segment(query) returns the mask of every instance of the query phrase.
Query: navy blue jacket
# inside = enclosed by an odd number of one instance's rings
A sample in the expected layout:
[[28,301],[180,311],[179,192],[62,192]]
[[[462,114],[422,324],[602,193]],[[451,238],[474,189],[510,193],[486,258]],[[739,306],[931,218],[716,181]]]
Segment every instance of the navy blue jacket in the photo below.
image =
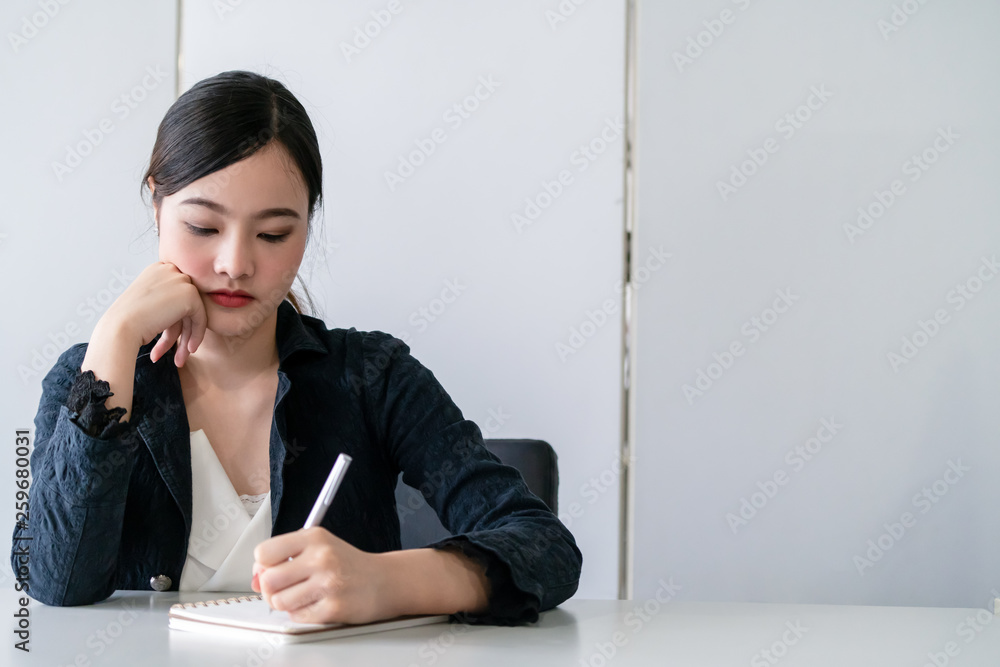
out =
[[[453,536],[431,546],[457,548],[485,564],[492,589],[490,611],[469,621],[506,624],[536,620],[537,613],[567,600],[577,590],[582,557],[570,532],[525,485],[519,474],[485,449],[479,427],[465,418],[431,372],[410,355],[408,345],[386,333],[327,328],[321,320],[297,313],[287,300],[279,306],[276,333],[279,358],[278,385],[270,436],[272,536],[301,528],[338,453],[346,452],[354,461],[322,526],[364,552],[382,552],[401,548],[394,492],[400,470],[406,483],[422,491]],[[17,552],[30,545],[28,591],[33,598],[49,605],[79,605],[102,601],[118,589],[151,590],[153,580],[176,591],[186,556],[192,516],[190,434],[180,383],[171,350],[154,365],[148,357],[155,340],[138,350],[132,412],[118,434],[103,438],[88,435],[66,403],[69,390],[78,378],[87,343],[76,344],[64,352],[45,378],[35,428],[28,526],[15,525],[11,562],[16,575],[21,561]]]

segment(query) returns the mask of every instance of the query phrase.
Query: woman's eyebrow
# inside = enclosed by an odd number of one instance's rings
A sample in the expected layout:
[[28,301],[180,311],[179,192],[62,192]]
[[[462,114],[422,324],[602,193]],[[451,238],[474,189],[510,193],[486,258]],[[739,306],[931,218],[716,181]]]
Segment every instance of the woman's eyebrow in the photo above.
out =
[[[250,217],[251,221],[256,221],[274,217],[292,217],[298,219],[302,219],[298,212],[288,208],[279,207],[261,210]],[[182,201],[179,205],[197,205],[205,207],[224,216],[230,215],[230,211],[222,205],[209,199],[201,197],[191,197]]]

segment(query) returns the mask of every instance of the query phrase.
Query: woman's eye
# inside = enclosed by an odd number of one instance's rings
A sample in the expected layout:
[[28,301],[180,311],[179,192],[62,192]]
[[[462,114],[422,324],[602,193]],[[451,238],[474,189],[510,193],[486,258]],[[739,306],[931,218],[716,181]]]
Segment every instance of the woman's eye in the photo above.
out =
[[210,235],[216,231],[215,229],[196,226],[189,223],[185,223],[189,231],[195,235],[204,236]]
[[[217,233],[216,229],[209,227],[202,227],[185,222],[185,224],[190,233],[199,236],[208,236]],[[288,234],[268,234],[262,233],[258,235],[261,239],[271,243],[277,243],[283,241],[287,238]]]

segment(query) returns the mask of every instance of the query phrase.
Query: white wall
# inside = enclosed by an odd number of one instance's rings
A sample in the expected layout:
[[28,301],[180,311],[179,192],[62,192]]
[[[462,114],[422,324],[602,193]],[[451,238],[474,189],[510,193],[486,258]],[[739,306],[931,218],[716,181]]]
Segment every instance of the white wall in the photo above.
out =
[[[0,459],[0,496],[7,500],[3,516],[4,533],[9,536],[14,526],[15,429],[32,428],[41,392],[40,382],[60,354],[73,343],[87,340],[100,315],[142,268],[155,260],[155,236],[150,230],[153,219],[139,198],[139,186],[160,119],[174,99],[174,5],[170,3],[119,2],[54,4],[57,9],[49,18],[37,2],[19,1],[0,4],[0,77],[5,93],[0,110],[3,156],[0,162],[0,276],[3,281],[0,368],[0,420],[4,445]],[[0,559],[0,586],[13,587],[8,558]]]
[[[432,370],[462,409],[490,437],[530,437],[548,440],[559,454],[562,510],[585,555],[580,597],[617,596],[619,494],[617,477],[610,472],[620,444],[621,312],[623,139],[606,124],[624,121],[624,2],[591,2],[553,25],[545,14],[559,3],[513,2],[492,5],[401,0],[398,14],[386,13],[387,1],[244,3],[220,13],[225,3],[184,2],[182,92],[201,79],[229,69],[249,69],[280,79],[301,99],[317,129],[324,160],[326,204],[322,228],[309,252],[303,276],[329,325],[386,331],[407,339],[416,357]],[[18,378],[16,369],[55,337],[43,370],[70,344],[88,339],[95,321],[77,315],[77,304],[107,288],[115,270],[126,266],[133,276],[155,258],[155,236],[141,233],[152,221],[137,192],[159,121],[173,99],[173,80],[164,83],[65,183],[52,178],[49,163],[108,111],[111,100],[137,83],[147,63],[174,70],[174,2],[160,2],[145,10],[126,2],[104,2],[105,10],[71,3],[18,55],[4,54],[4,80],[24,103],[4,106],[4,128],[18,127],[11,159],[3,161],[4,204],[15,213],[0,226],[0,261],[8,284],[24,285],[3,295],[17,321],[4,320],[4,359],[8,382],[0,385],[2,419],[10,431],[31,422],[38,404],[40,376]],[[383,175],[439,127],[446,138],[413,174],[392,190]],[[533,223],[518,230],[510,219],[565,169],[568,183]],[[373,20],[372,11],[388,23],[349,60],[340,47]],[[588,321],[588,310],[598,322],[582,347],[561,359],[556,343],[570,344],[570,331]],[[459,125],[447,110],[476,92],[485,98]],[[2,9],[3,26],[15,25],[38,6],[25,1]],[[441,313],[438,299],[449,280],[461,283],[460,296]],[[0,493],[13,493],[11,457],[0,458]],[[592,142],[603,152],[592,161],[582,157],[578,147]],[[421,324],[420,308],[440,312],[433,323]],[[65,338],[57,333],[72,319],[78,332]],[[489,96],[481,80],[497,82]],[[607,301],[611,316],[596,314]]]
[[[640,2],[637,249],[663,245],[673,256],[667,266],[637,292],[635,598],[651,596],[662,579],[673,577],[685,599],[909,605],[983,606],[1000,585],[1000,488],[998,327],[1000,319],[998,164],[1000,88],[999,7],[995,2],[895,3],[917,13],[893,18],[893,2],[820,2],[715,0],[708,2]],[[880,197],[892,205],[865,230],[844,229]],[[754,155],[746,179],[723,193],[717,185]],[[767,310],[788,289],[794,301],[781,315]],[[691,37],[705,45],[677,64]],[[788,113],[801,114],[800,128],[777,123]],[[911,157],[925,153],[934,162],[922,170]],[[904,336],[922,346],[902,357]],[[818,450],[809,460],[793,451],[803,445]],[[959,285],[976,294],[965,300]],[[741,356],[726,356],[734,343]]]
[[[997,283],[989,281],[963,306],[956,293],[1000,247],[996,223],[998,60],[996,3],[976,0],[924,4],[895,31],[882,33],[894,4],[854,0],[833,4],[713,0],[706,3],[639,3],[638,215],[635,242],[635,598],[648,597],[671,576],[688,599],[755,600],[980,606],[999,585],[997,504]],[[253,3],[219,15],[211,3],[185,3],[183,88],[226,68],[253,69],[281,79],[303,100],[318,129],[326,168],[324,228],[310,251],[306,280],[330,325],[386,330],[407,339],[487,437],[545,437],[560,452],[562,509],[585,554],[582,597],[615,596],[619,487],[611,470],[619,432],[620,309],[563,362],[555,349],[608,301],[620,308],[622,143],[620,136],[583,172],[573,155],[623,112],[624,3],[589,1],[564,21],[550,23],[555,2],[484,4],[409,2],[350,63],[341,49],[385,4]],[[5,160],[0,161],[0,271],[5,283],[0,419],[12,444],[15,429],[32,425],[42,376],[63,349],[89,337],[96,319],[127,280],[156,258],[150,215],[137,192],[159,120],[174,99],[175,2],[70,4],[41,19],[39,3],[22,0],[0,6],[0,79],[10,93],[0,111]],[[413,175],[391,192],[383,173],[439,126],[448,138]],[[565,168],[573,182],[520,234],[509,219]],[[853,244],[844,227],[897,179],[906,190]],[[482,75],[501,84],[458,128],[445,120],[444,111],[474,91]],[[909,362],[894,368],[888,357],[941,309],[946,321]],[[903,164],[950,126],[957,139],[921,177]],[[770,139],[767,161],[723,200],[717,184]],[[814,85],[832,94],[794,134],[775,122],[807,101]],[[788,288],[798,300],[754,341],[745,331]],[[871,568],[860,561],[870,547],[907,512],[914,521]],[[844,425],[810,461],[787,454],[815,435],[824,418]],[[418,316],[454,278],[468,287],[424,330]],[[969,469],[931,506],[916,498],[959,460]],[[728,521],[762,486],[777,492],[734,532]],[[94,149],[60,178],[52,166],[83,142]],[[688,64],[673,58],[704,30],[720,27]],[[13,497],[13,456],[0,457],[0,496]],[[702,395],[684,396],[700,370],[723,371]],[[708,367],[735,341],[746,351],[726,369]],[[11,586],[9,563],[1,562],[0,585]]]

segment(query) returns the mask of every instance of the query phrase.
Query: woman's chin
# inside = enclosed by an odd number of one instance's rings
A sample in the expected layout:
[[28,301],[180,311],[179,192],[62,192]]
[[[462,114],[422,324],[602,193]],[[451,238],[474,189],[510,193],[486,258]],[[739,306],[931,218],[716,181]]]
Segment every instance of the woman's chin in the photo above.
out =
[[267,317],[261,313],[259,308],[255,309],[251,306],[238,310],[232,310],[228,312],[218,307],[209,309],[207,313],[208,319],[206,328],[218,336],[226,338],[247,339],[251,336]]

